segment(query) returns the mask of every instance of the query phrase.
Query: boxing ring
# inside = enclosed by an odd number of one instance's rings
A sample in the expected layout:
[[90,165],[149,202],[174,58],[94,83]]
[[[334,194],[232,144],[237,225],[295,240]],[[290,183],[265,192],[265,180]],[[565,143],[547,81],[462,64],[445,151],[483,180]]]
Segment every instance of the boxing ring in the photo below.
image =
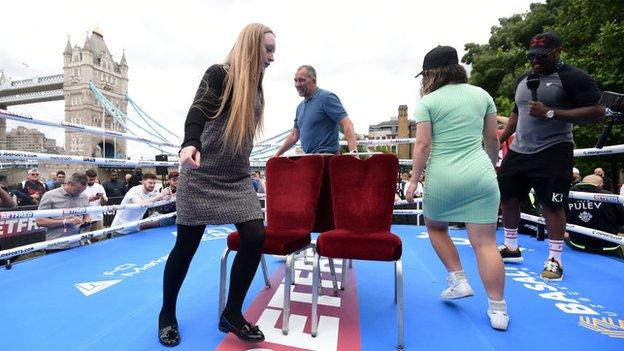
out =
[[[624,350],[624,305],[619,293],[624,290],[623,260],[571,250],[565,252],[566,279],[561,282],[544,282],[538,277],[549,248],[541,241],[522,239],[523,264],[506,264],[506,297],[511,322],[507,332],[493,330],[486,315],[487,299],[478,274],[475,257],[465,230],[451,230],[450,234],[458,248],[465,271],[475,292],[475,297],[444,302],[439,295],[446,287],[446,271],[431,247],[425,226],[393,225],[391,230],[403,240],[405,347],[411,350],[486,350],[527,349],[572,350],[583,349]],[[151,229],[18,262],[10,269],[0,269],[0,314],[5,322],[0,329],[0,345],[7,350],[147,350],[164,349],[157,340],[157,319],[162,300],[162,280],[164,264],[176,238],[175,225]],[[281,329],[284,271],[284,261],[276,257],[266,256],[271,284],[271,288],[265,288],[262,270],[258,270],[243,307],[250,322],[259,324],[267,340],[257,345],[243,345],[233,336],[218,332],[215,312],[219,301],[219,266],[227,235],[235,230],[232,225],[207,227],[179,296],[177,314],[182,340],[176,350],[396,350],[396,324],[393,299],[393,264],[355,260],[351,269],[337,262],[338,281],[345,273],[348,289],[333,297],[326,261],[321,261],[323,294],[320,300],[319,334],[315,339],[310,336],[310,304],[312,293],[312,262],[300,256],[295,263],[295,286],[291,288],[290,334],[282,335]],[[53,247],[59,243],[52,241],[0,251],[0,260],[22,253]],[[115,227],[60,239],[62,243],[79,242],[110,233]],[[62,163],[83,162],[112,164],[115,160],[68,156]],[[50,216],[58,212],[4,212],[6,218]],[[118,160],[125,165],[178,165],[164,162]],[[84,213],[121,209],[113,206],[87,208]],[[422,210],[395,210],[396,215],[420,215]],[[4,159],[22,159],[14,152],[0,151]],[[624,203],[621,196],[593,200]],[[622,240],[602,233],[588,233],[603,239]],[[499,243],[504,238],[500,229],[497,233]],[[41,161],[48,156],[36,153]],[[82,213],[74,208],[73,215]],[[123,227],[136,226],[138,222]]]
[[[538,278],[548,247],[535,240],[523,240],[524,264],[506,264],[506,294],[511,322],[508,332],[499,332],[492,329],[486,316],[487,300],[478,276],[475,258],[464,230],[454,230],[450,232],[459,250],[465,270],[475,290],[475,297],[451,302],[442,301],[438,294],[446,287],[446,273],[430,245],[424,227],[394,225],[391,230],[403,239],[406,348],[416,350],[492,350],[545,348],[550,350],[579,349],[621,350],[624,346],[624,305],[619,294],[624,286],[622,262],[616,259],[569,250],[565,252],[566,280],[556,283],[545,283]],[[0,330],[2,348],[8,350],[148,350],[163,349],[157,338],[157,316],[161,305],[162,275],[167,256],[175,241],[175,226],[152,229],[52,254],[15,264],[11,270],[0,269],[0,312],[6,322]],[[283,279],[283,261],[267,256],[267,262],[272,283],[271,289],[265,289],[261,269],[257,273],[245,303],[246,316],[260,325],[268,339],[255,349],[284,350],[310,349],[317,350],[390,350],[395,348],[395,317],[393,313],[392,265],[358,261],[347,272],[348,294],[341,295],[340,308],[328,306],[325,313],[332,319],[321,319],[318,338],[309,337],[309,297],[311,293],[311,266],[297,260],[290,333],[285,337],[280,330],[281,294],[280,283]],[[181,292],[178,305],[178,316],[183,340],[177,350],[240,350],[253,349],[218,331],[217,320],[219,261],[228,234],[235,229],[231,226],[208,226]],[[323,324],[337,326],[333,333],[323,331]]]

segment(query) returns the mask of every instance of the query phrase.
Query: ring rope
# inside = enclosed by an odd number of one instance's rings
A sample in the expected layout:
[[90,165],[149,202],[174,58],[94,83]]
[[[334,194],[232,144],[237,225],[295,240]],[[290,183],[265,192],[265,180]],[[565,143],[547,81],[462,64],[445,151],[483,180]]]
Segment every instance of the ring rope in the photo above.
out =
[[5,110],[0,109],[0,118],[2,118],[27,123],[61,128],[74,131],[82,131],[87,133],[119,138],[121,139],[132,140],[154,145],[172,147],[178,148],[180,146],[166,142],[150,140],[127,133],[109,130],[81,124],[57,121],[52,121],[19,114]]
[[[566,226],[566,230],[581,234],[595,238],[600,239],[624,246],[624,237],[594,229],[589,228],[567,223]],[[523,213],[521,213],[521,218],[529,221],[545,225],[545,218]]]
[[64,163],[68,164],[83,163],[114,166],[128,166],[133,167],[140,166],[144,166],[148,167],[152,166],[171,167],[178,167],[180,162],[164,161],[130,160],[121,159],[99,158],[86,157],[82,156],[35,153],[20,151],[0,150],[0,160],[42,161],[49,161],[52,163]]
[[0,251],[0,260],[7,259],[16,256],[40,250],[54,249],[55,248],[64,247],[69,244],[104,236],[115,231],[122,229],[129,229],[137,226],[143,223],[161,219],[170,218],[176,215],[178,212],[172,212],[167,214],[151,217],[137,221],[111,227],[87,233],[82,233],[69,236],[22,246]]
[[72,215],[81,215],[93,213],[100,213],[128,209],[149,208],[158,207],[167,204],[175,202],[175,198],[168,200],[157,201],[152,204],[134,204],[86,207],[76,208],[55,209],[45,210],[21,211],[12,211],[0,212],[0,220],[6,220],[28,218],[57,217]]

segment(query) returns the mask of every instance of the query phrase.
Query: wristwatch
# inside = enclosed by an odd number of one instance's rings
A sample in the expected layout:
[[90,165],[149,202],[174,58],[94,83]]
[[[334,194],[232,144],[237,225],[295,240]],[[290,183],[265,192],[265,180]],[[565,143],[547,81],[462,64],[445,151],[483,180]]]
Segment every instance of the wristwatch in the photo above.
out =
[[545,115],[546,118],[549,119],[553,119],[555,114],[555,111],[553,110],[548,110]]

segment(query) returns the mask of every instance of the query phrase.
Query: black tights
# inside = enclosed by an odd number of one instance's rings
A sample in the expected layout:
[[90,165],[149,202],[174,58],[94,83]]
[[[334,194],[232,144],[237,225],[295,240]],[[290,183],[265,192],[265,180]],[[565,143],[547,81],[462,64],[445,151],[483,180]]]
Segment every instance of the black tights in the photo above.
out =
[[[235,225],[240,235],[241,244],[232,264],[228,297],[223,314],[234,326],[241,327],[246,322],[242,314],[242,304],[257,269],[261,256],[261,250],[265,236],[263,221],[259,219],[241,223]],[[178,224],[176,243],[169,256],[164,270],[163,289],[163,303],[159,318],[159,328],[177,323],[176,318],[176,304],[179,291],[187,273],[191,261],[198,247],[206,225],[190,226]]]

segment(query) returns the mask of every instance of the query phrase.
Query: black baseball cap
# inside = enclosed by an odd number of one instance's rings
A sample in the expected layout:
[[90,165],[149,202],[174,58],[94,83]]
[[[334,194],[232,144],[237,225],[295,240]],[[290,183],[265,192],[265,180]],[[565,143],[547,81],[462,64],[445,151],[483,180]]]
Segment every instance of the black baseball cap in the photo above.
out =
[[531,39],[530,46],[528,53],[541,55],[550,53],[555,48],[561,47],[561,40],[559,36],[554,32],[547,32],[536,35]]
[[449,65],[458,64],[458,58],[457,51],[453,47],[449,46],[438,46],[426,54],[423,63],[423,70],[415,76],[415,78],[419,76],[426,70]]

